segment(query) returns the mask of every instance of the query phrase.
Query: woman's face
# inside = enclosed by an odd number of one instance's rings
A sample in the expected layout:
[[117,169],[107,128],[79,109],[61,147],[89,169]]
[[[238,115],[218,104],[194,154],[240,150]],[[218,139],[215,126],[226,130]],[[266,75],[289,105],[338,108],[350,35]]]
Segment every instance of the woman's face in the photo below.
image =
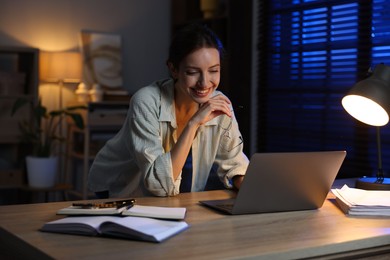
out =
[[176,86],[177,91],[180,97],[190,98],[195,102],[200,104],[208,101],[214,91],[218,87],[220,80],[220,58],[218,50],[214,48],[201,48],[191,53],[182,60],[178,69],[171,69],[173,77],[177,79]]

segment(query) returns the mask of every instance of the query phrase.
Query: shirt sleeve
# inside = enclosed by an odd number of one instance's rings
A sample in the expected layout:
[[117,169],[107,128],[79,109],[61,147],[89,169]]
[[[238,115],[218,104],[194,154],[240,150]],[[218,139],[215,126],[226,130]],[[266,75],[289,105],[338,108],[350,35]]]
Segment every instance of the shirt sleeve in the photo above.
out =
[[145,188],[153,194],[157,196],[173,196],[178,194],[178,190],[173,179],[172,169],[171,156],[169,151],[164,151],[162,144],[162,136],[160,132],[160,125],[159,116],[160,102],[159,98],[144,92],[142,95],[136,95],[132,97],[129,112],[129,127],[131,132],[130,139],[130,146],[143,177]]
[[[226,130],[220,129],[220,137],[219,146],[217,150],[216,162],[219,167],[217,173],[219,177],[227,188],[232,188],[233,184],[232,180],[234,176],[241,175],[245,175],[249,162],[247,156],[243,153],[244,141],[239,130],[238,124],[235,117],[233,115],[232,121],[232,125],[230,129]],[[225,116],[224,120],[229,120],[229,118]]]

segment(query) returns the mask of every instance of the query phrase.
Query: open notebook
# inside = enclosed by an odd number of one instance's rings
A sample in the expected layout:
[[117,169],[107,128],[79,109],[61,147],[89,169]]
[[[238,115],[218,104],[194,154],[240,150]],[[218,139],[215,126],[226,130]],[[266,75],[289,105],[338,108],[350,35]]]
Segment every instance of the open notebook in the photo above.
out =
[[201,204],[229,214],[242,214],[276,212],[316,209],[321,207],[333,183],[346,155],[346,151],[321,151],[319,152],[272,153],[257,153],[252,156],[243,182],[239,191],[235,199],[200,201]]

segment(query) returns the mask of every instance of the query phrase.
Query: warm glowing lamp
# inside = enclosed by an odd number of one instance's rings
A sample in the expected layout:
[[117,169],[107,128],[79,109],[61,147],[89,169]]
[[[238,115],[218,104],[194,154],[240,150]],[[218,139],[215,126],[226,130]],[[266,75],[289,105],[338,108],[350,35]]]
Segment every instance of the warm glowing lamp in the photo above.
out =
[[354,118],[366,124],[378,127],[377,128],[378,162],[378,168],[376,178],[365,177],[359,179],[356,183],[356,187],[358,188],[374,190],[390,190],[390,179],[385,177],[382,165],[380,133],[380,126],[384,126],[389,122],[390,106],[390,67],[386,66],[383,64],[378,64],[371,76],[357,83],[342,100],[342,104],[345,110]]
[[80,81],[82,69],[82,65],[81,56],[79,52],[45,52],[41,51],[40,54],[40,69],[39,69],[41,81],[47,82],[72,83],[77,83]]
[[[55,83],[59,85],[59,108],[63,110],[63,91],[64,83],[76,83],[80,82],[82,71],[82,63],[81,54],[78,52],[49,52],[41,51],[39,57],[39,74],[41,82],[46,82]],[[62,118],[60,115],[59,124],[59,135],[62,136]],[[59,165],[60,171],[62,177],[62,158]]]
[[59,83],[59,106],[61,110],[63,108],[62,103],[62,89],[64,83],[76,83],[80,82],[82,71],[82,65],[81,54],[78,52],[49,52],[41,51],[39,59],[39,72],[40,80],[43,82]]

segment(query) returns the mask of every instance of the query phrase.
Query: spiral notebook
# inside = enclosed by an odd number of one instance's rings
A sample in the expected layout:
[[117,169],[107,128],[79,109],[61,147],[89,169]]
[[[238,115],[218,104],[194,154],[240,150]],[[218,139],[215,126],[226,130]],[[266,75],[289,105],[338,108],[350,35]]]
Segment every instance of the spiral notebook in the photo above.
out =
[[203,205],[225,213],[234,215],[239,214],[264,213],[292,211],[316,209],[321,208],[328,193],[346,156],[346,151],[321,151],[317,152],[269,153],[257,153],[252,156],[243,182],[239,191],[235,199],[199,201]]

